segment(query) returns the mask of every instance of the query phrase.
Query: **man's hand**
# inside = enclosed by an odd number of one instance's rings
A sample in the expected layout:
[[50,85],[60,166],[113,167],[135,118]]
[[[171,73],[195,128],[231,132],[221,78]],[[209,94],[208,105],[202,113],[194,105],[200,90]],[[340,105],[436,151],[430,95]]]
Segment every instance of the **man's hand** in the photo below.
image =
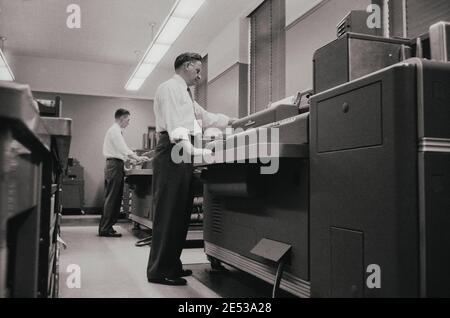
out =
[[149,162],[152,160],[149,158],[144,156],[140,156],[138,160],[139,163],[144,163]]
[[149,151],[143,154],[142,153],[142,157],[148,157],[154,154],[154,150],[150,151]]
[[189,141],[183,140],[178,143],[183,147],[183,150],[190,156],[201,156],[212,155],[212,151],[209,149],[195,148]]
[[134,159],[129,159],[127,162],[128,165],[137,165],[138,163],[138,161]]
[[239,120],[240,119],[234,118],[230,118],[228,122],[229,127],[230,126],[234,124],[235,122]]
[[125,171],[129,171],[133,169],[134,169],[134,167],[139,163],[134,159],[127,159],[125,163],[124,168]]
[[139,156],[135,153],[134,153],[130,155],[129,154],[129,159],[137,161],[137,165],[138,164],[142,163],[147,162],[152,160],[147,157],[143,156]]

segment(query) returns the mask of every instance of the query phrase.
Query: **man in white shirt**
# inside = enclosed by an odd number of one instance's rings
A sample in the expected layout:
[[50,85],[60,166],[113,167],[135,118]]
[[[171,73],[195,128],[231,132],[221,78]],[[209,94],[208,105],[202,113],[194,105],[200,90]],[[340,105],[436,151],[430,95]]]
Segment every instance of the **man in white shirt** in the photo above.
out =
[[190,221],[193,201],[192,181],[193,177],[193,164],[187,162],[175,163],[171,157],[173,147],[177,144],[189,155],[211,154],[209,150],[194,148],[190,136],[195,135],[205,129],[212,127],[224,129],[234,121],[225,115],[208,113],[199,104],[194,101],[189,87],[197,84],[201,78],[202,59],[200,55],[192,53],[185,53],[176,58],[175,65],[176,73],[171,79],[159,86],[155,95],[154,108],[156,123],[156,130],[159,134],[159,139],[153,160],[154,173],[152,182],[154,219],[153,220],[153,236],[147,271],[148,282],[175,286],[187,284],[186,280],[181,278],[193,274],[188,270],[183,270],[180,257],[185,241]]
[[103,213],[99,226],[99,236],[106,237],[121,237],[121,234],[117,233],[113,228],[119,217],[124,185],[124,162],[130,159],[138,161],[147,161],[148,157],[138,157],[127,145],[123,136],[123,130],[129,125],[130,119],[130,112],[124,109],[118,109],[115,114],[115,123],[110,127],[105,136],[103,148],[103,154],[106,159],[105,174],[105,199]]

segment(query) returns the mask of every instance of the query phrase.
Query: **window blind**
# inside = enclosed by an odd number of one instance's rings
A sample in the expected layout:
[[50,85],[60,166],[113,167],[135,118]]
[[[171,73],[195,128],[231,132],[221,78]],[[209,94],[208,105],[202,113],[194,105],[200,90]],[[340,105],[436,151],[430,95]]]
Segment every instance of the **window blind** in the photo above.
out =
[[271,103],[285,97],[285,32],[284,28],[285,24],[285,0],[266,0],[249,16],[251,23],[250,68],[250,112],[254,113],[264,109]]
[[406,0],[406,13],[407,37],[413,38],[422,34],[428,32],[430,26],[439,21],[450,21],[450,0]]
[[[430,26],[435,23],[441,21],[450,21],[450,0],[390,0],[389,3],[391,36],[404,36],[404,31],[406,31],[406,37],[410,38],[414,38],[429,31]],[[407,20],[403,20],[405,16]]]

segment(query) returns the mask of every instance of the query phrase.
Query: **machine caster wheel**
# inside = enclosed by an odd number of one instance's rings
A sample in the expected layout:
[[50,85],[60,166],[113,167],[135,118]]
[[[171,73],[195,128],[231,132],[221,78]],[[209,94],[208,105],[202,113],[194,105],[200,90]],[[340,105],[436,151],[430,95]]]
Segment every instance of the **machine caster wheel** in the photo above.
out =
[[211,265],[211,267],[212,271],[219,272],[224,272],[229,271],[222,265],[221,261],[211,256],[208,256],[208,260],[210,261]]

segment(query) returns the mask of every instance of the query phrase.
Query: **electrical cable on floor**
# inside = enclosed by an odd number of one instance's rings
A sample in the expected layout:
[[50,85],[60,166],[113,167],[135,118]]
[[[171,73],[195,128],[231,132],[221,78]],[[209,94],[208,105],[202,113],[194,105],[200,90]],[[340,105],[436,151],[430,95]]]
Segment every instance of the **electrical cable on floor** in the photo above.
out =
[[138,247],[150,246],[152,242],[152,236],[148,236],[150,237],[147,237],[135,243],[135,246]]
[[272,293],[272,298],[277,298],[278,293],[281,281],[284,268],[284,260],[283,260],[279,263],[277,271],[274,285]]
[[[191,223],[195,223],[204,221],[203,220],[203,213],[202,209],[203,199],[202,197],[198,197],[194,198],[194,209],[191,215]],[[149,236],[135,243],[135,246],[138,247],[150,246],[152,242],[152,235]],[[136,223],[135,228],[139,229],[139,225],[140,224]]]

